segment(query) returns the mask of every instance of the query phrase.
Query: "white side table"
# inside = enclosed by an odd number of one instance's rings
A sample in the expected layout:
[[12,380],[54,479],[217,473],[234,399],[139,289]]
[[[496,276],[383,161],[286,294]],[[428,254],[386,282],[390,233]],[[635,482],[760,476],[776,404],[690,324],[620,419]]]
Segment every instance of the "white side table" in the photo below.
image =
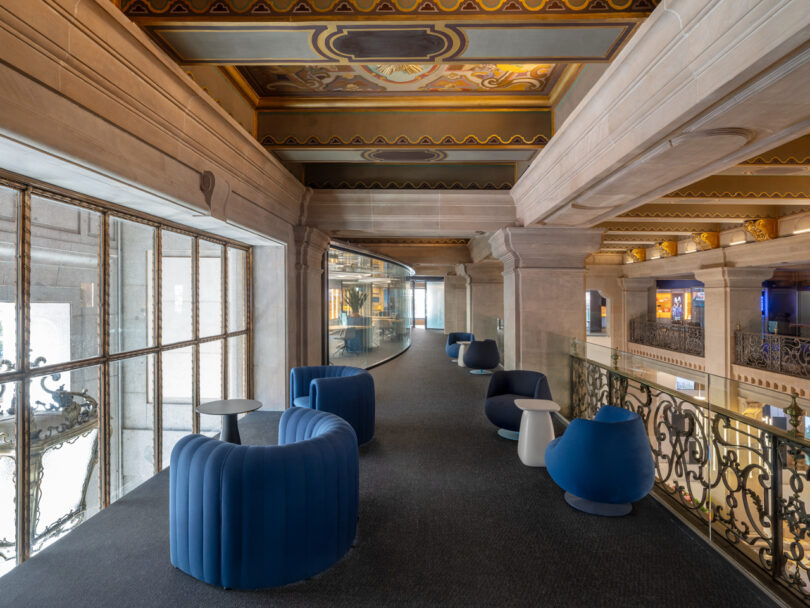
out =
[[466,367],[463,362],[464,355],[467,347],[471,342],[469,341],[458,341],[457,344],[459,344],[459,353],[457,362],[459,367]]
[[523,411],[520,428],[517,451],[521,461],[525,466],[540,467],[545,467],[545,451],[548,445],[554,438],[554,430],[550,412],[559,411],[560,407],[557,403],[549,400],[533,399],[515,399],[515,405]]

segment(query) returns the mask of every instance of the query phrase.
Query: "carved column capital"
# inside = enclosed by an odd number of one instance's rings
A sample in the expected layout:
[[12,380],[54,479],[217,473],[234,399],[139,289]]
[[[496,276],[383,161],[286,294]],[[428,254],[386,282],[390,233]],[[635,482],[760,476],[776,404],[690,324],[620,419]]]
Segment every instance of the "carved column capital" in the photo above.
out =
[[601,230],[592,229],[566,228],[542,226],[522,227],[508,227],[499,230],[489,239],[493,255],[503,262],[505,272],[511,272],[519,268],[546,268],[585,269],[585,258],[601,246]]
[[731,288],[760,288],[763,281],[770,279],[773,275],[774,269],[772,268],[748,267],[744,268],[728,267],[717,267],[715,268],[701,269],[694,272],[696,280],[702,282],[706,288],[728,287]]
[[321,269],[323,255],[330,243],[330,237],[325,233],[315,228],[300,225],[293,228],[294,234],[296,254],[296,266],[299,268]]

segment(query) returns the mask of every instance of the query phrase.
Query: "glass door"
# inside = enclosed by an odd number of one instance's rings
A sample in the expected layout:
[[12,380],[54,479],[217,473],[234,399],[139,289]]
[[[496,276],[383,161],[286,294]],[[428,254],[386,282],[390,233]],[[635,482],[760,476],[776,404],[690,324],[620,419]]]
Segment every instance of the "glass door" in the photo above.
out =
[[431,329],[444,330],[444,283],[441,279],[440,281],[430,281],[426,282],[425,313],[425,323],[426,329]]

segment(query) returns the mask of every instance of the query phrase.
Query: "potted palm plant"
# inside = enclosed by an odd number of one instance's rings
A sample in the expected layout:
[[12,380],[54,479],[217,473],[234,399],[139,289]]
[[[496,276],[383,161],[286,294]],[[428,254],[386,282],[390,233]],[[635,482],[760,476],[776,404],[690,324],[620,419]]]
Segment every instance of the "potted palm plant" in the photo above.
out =
[[344,293],[344,303],[351,309],[353,318],[356,318],[360,316],[360,312],[368,297],[368,293],[357,287],[347,289]]

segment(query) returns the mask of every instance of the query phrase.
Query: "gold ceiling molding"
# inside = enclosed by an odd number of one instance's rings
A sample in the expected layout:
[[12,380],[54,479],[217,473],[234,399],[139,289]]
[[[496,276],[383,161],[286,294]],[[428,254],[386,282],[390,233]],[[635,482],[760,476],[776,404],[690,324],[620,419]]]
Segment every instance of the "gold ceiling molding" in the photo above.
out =
[[276,137],[272,135],[265,135],[260,142],[262,145],[271,147],[276,146],[284,147],[295,146],[365,146],[369,145],[378,146],[429,146],[433,145],[448,146],[499,146],[506,145],[514,147],[522,147],[529,146],[534,147],[543,146],[548,143],[548,139],[542,135],[538,135],[532,139],[519,135],[503,137],[497,134],[482,137],[472,134],[467,135],[462,138],[457,138],[449,134],[436,137],[425,135],[414,137],[402,134],[398,136],[389,137],[382,135],[377,135],[370,138],[358,135],[345,139],[338,136],[333,136],[323,139],[315,135],[299,138],[293,135]]
[[805,135],[776,148],[745,161],[740,165],[806,165],[810,164],[810,135]]
[[745,230],[754,237],[756,241],[765,241],[773,239],[778,236],[778,224],[777,220],[770,218],[760,218],[762,219],[749,220],[744,223]]
[[469,243],[469,239],[459,238],[412,238],[400,237],[378,238],[370,238],[360,237],[358,238],[349,238],[343,239],[349,242],[364,245],[397,245],[420,246],[467,246]]
[[656,248],[661,258],[672,257],[677,256],[678,252],[678,242],[675,240],[664,240],[666,241],[661,241],[656,244]]
[[777,208],[769,208],[763,205],[724,205],[720,206],[694,205],[685,204],[681,205],[669,203],[665,204],[653,204],[641,206],[621,214],[619,218],[640,218],[704,219],[709,220],[718,219],[737,219],[744,220],[749,218],[755,213],[760,216],[777,215]]
[[646,224],[642,223],[634,224],[605,222],[596,226],[611,234],[611,239],[613,234],[622,233],[629,235],[636,233],[653,233],[661,236],[651,238],[660,240],[662,236],[672,236],[680,234],[689,235],[698,231],[702,232],[706,231],[710,232],[718,229],[716,224],[708,222],[704,225],[698,224],[658,224],[654,223]]
[[721,175],[711,176],[669,194],[662,198],[714,198],[737,199],[805,199],[810,198],[810,178],[803,176],[786,175],[774,176],[752,175]]
[[719,232],[711,231],[692,233],[692,240],[696,245],[699,250],[703,251],[719,248]]
[[384,189],[417,190],[421,189],[432,190],[510,190],[514,183],[510,181],[499,182],[483,181],[479,182],[473,181],[457,181],[447,182],[440,180],[416,180],[412,181],[355,179],[345,178],[346,179],[321,181],[306,179],[307,186],[316,189]]

